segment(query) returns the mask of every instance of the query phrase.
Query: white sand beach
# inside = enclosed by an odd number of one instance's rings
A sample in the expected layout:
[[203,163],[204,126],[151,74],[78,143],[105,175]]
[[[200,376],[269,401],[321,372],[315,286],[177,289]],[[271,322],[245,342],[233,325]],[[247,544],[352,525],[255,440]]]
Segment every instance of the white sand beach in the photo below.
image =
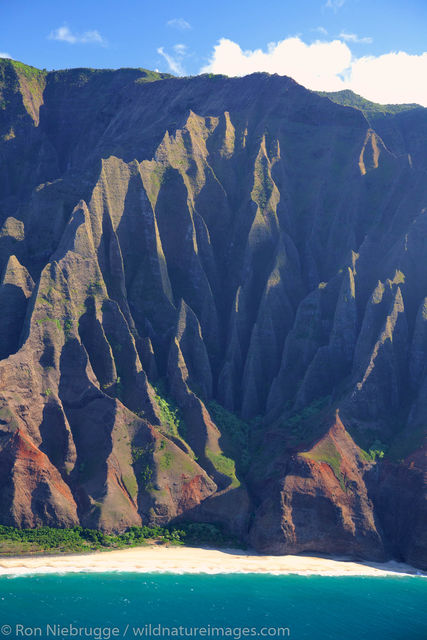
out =
[[408,565],[392,561],[383,564],[375,563],[360,563],[340,558],[336,559],[293,555],[277,556],[259,555],[233,549],[214,549],[149,545],[142,547],[84,554],[71,554],[0,558],[0,575],[22,575],[46,573],[92,572],[189,573],[255,573],[339,576],[361,576],[420,575],[419,571]]

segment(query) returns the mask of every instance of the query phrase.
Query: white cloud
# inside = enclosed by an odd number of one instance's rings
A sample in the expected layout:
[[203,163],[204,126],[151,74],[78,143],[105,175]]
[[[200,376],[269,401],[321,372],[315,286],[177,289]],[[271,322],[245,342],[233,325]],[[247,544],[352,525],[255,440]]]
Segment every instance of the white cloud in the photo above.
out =
[[290,76],[305,86],[318,90],[326,89],[331,90],[338,90],[342,88],[342,80],[340,76],[351,64],[351,52],[346,44],[338,40],[334,40],[330,42],[316,42],[307,46],[299,37],[292,37],[277,43],[269,43],[266,53],[259,49],[255,50],[243,51],[237,43],[227,39],[223,39],[215,46],[213,56],[209,64],[202,69],[201,73],[207,72],[238,76],[260,71]]
[[339,38],[347,42],[356,43],[369,44],[373,42],[373,38],[369,37],[359,37],[357,34],[342,32],[339,34]]
[[326,8],[330,8],[334,10],[335,12],[344,5],[346,0],[327,0],[326,4],[324,5]]
[[[182,60],[183,54],[178,52],[173,56],[169,54],[165,51],[163,47],[158,47],[157,51],[166,61],[168,65],[171,72],[179,76],[185,75],[184,69],[182,65]],[[175,45],[174,50],[175,47],[180,45]]]
[[180,56],[184,56],[185,55],[187,50],[187,46],[184,44],[175,44],[173,48],[176,54]]
[[392,103],[415,102],[427,107],[427,83],[423,82],[427,75],[427,52],[417,55],[411,55],[405,52],[391,52],[377,57],[373,56],[354,57],[347,43],[338,39],[307,44],[298,37],[291,37],[277,43],[270,43],[265,51],[259,49],[243,51],[237,43],[223,37],[215,47],[210,62],[200,70],[200,74],[208,72],[233,76],[241,76],[260,71],[290,76],[309,89],[332,91],[350,89],[366,98],[378,103]]
[[377,57],[367,56],[354,60],[351,69],[351,87],[354,91],[375,102],[386,103],[400,103],[405,102],[410,103],[414,102],[427,107],[427,85],[425,81],[427,74],[427,52],[417,55],[412,55],[402,51],[385,54]]
[[106,41],[97,30],[89,30],[82,33],[73,33],[66,25],[54,30],[49,34],[48,38],[59,41],[66,42],[70,44],[84,44],[88,43],[97,44],[104,46],[106,45]]
[[181,30],[188,30],[192,28],[191,26],[185,19],[181,18],[176,18],[169,20],[166,24],[168,25],[167,26]]
[[172,46],[174,54],[172,55],[166,52],[163,47],[159,47],[157,51],[166,61],[168,65],[169,69],[172,73],[177,75],[182,76],[186,74],[185,70],[183,66],[183,61],[185,57],[189,55],[187,45],[180,43],[178,43]]
[[311,30],[317,32],[323,35],[327,35],[328,33],[328,32],[323,26],[319,26]]
[[11,58],[12,56],[8,53],[4,52],[0,52],[0,58]]

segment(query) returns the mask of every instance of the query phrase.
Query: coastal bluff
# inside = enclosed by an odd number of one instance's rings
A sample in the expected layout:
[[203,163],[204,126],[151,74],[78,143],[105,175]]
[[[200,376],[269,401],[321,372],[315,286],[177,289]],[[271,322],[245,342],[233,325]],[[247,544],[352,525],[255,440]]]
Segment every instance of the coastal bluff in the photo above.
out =
[[214,523],[263,554],[338,554],[380,563],[392,559],[427,570],[427,264],[427,109],[411,105],[390,108],[347,96],[316,94],[287,77],[259,73],[237,79],[210,74],[180,79],[142,69],[42,71],[7,58],[0,63],[0,524],[18,527],[86,527],[119,533],[135,525],[165,526],[182,522]]

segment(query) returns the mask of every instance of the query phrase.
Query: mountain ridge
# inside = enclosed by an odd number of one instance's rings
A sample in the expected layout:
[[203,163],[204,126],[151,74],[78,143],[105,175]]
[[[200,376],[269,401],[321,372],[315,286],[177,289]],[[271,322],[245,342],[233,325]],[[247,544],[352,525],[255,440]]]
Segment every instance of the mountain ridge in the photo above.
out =
[[344,106],[348,106],[360,109],[364,113],[368,114],[371,113],[379,115],[392,115],[416,108],[422,109],[425,108],[416,103],[401,103],[391,104],[393,103],[384,104],[376,103],[365,98],[349,89],[334,92],[320,91],[316,92],[318,95],[326,97],[335,102]]
[[0,161],[5,170],[0,178],[0,296],[10,316],[0,318],[0,459],[1,524],[21,526],[88,526],[117,531],[141,524],[164,525],[181,519],[221,523],[262,551],[280,553],[311,551],[382,559],[393,556],[425,568],[425,387],[427,275],[423,266],[427,237],[424,140],[427,135],[427,111],[414,108],[370,123],[360,110],[337,105],[285,77],[256,74],[244,78],[202,77],[144,81],[157,76],[145,70],[28,72],[1,60]]

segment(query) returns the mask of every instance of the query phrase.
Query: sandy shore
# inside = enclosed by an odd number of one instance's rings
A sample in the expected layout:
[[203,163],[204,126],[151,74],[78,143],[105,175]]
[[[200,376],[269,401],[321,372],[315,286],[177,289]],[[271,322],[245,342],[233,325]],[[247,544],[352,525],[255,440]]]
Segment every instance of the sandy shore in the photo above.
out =
[[268,556],[252,554],[242,551],[230,549],[211,549],[180,547],[150,546],[120,550],[74,555],[43,556],[0,558],[0,575],[18,575],[46,573],[90,572],[193,573],[258,573],[345,576],[363,576],[413,575],[421,573],[410,566],[393,561],[383,564],[351,562],[341,558],[336,559],[302,556]]

